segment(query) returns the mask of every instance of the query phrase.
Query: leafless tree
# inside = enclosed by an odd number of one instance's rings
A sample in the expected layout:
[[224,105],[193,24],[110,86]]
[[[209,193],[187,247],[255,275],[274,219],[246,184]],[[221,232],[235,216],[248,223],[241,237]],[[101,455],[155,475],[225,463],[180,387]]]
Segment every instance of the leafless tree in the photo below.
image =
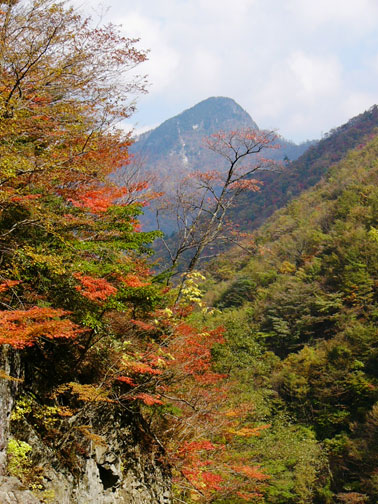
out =
[[180,263],[184,255],[191,254],[188,265],[185,269],[186,274],[190,274],[196,267],[205,249],[224,237],[224,233],[227,215],[232,206],[236,203],[240,195],[248,191],[259,191],[261,183],[252,177],[256,171],[276,168],[278,163],[262,156],[264,150],[277,148],[276,135],[273,131],[261,131],[250,129],[225,132],[221,131],[208,137],[204,141],[205,146],[223,158],[222,168],[206,171],[196,171],[187,176],[177,188],[175,196],[166,199],[156,211],[157,225],[161,228],[161,216],[169,213],[175,216],[177,229],[173,246],[167,239],[161,238],[169,256],[172,270],[176,269]]

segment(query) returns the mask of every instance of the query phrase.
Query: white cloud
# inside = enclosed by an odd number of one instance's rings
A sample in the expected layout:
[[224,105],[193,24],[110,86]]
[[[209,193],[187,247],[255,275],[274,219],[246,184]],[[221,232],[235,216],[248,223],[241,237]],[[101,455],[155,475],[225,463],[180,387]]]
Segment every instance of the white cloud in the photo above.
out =
[[368,63],[369,66],[372,70],[377,76],[378,78],[378,53],[377,53],[371,57]]
[[128,36],[141,38],[141,44],[144,49],[150,49],[149,59],[139,70],[148,74],[150,83],[152,83],[154,92],[160,92],[170,84],[172,80],[172,76],[178,67],[180,60],[180,55],[169,42],[165,35],[163,26],[159,20],[150,19],[141,15],[136,12],[132,12],[119,18],[119,23],[123,26],[123,30]]
[[291,70],[292,76],[297,82],[301,97],[312,100],[321,98],[322,96],[332,94],[338,91],[341,85],[341,76],[340,65],[336,58],[332,57],[327,57],[323,58],[315,56],[311,56],[301,51],[297,51],[290,55],[287,62],[289,69]]
[[370,29],[375,27],[378,14],[378,4],[376,0],[319,0],[313,1],[307,0],[286,0],[286,8],[294,15],[301,18],[308,28],[317,28],[325,23],[335,23],[339,26],[344,25],[348,25],[349,29],[358,31]]
[[327,97],[334,97],[338,92],[341,86],[341,71],[337,60],[331,57],[322,58],[306,54],[302,51],[296,51],[291,54],[283,61],[273,66],[266,78],[266,84],[257,95],[256,104],[261,115],[268,117],[272,117],[285,111],[290,113],[288,109],[292,108],[296,102],[301,107],[315,103]]
[[155,128],[160,124],[157,123],[140,127],[135,123],[129,122],[125,122],[125,121],[118,124],[117,127],[122,130],[126,133],[128,133],[132,132],[134,137],[142,134]]
[[[336,126],[360,110],[378,101],[377,75],[378,71],[377,41],[378,25],[378,0],[232,0],[137,0],[104,0],[112,5],[107,18],[124,25],[126,36],[141,36],[140,48],[150,48],[149,61],[137,69],[142,73],[148,73],[151,86],[149,95],[139,100],[139,111],[134,118],[140,127],[162,121],[209,96],[222,95],[233,98],[248,111],[261,127],[278,127],[282,134],[297,139],[320,136],[320,132]],[[86,7],[97,4],[97,0],[86,0]]]
[[342,105],[342,109],[347,117],[349,118],[359,114],[364,111],[370,108],[374,103],[374,98],[376,98],[372,94],[368,93],[358,92],[351,92],[346,98]]

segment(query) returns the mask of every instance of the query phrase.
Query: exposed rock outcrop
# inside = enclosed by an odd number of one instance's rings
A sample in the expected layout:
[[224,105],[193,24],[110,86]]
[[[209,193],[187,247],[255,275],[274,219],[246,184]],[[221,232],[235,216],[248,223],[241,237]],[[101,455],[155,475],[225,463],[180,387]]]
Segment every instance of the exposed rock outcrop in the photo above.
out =
[[[169,468],[161,462],[162,450],[147,431],[141,417],[111,404],[104,404],[91,408],[72,417],[65,423],[65,435],[60,429],[56,439],[51,440],[51,434],[43,436],[28,418],[11,422],[11,413],[16,403],[16,397],[21,388],[21,383],[4,378],[0,382],[0,452],[1,472],[0,481],[0,504],[36,504],[40,503],[61,504],[170,504],[171,498]],[[19,439],[31,446],[31,458],[33,465],[29,472],[38,474],[38,483],[31,492],[27,484],[12,476],[7,475],[7,446],[10,438]],[[22,376],[20,361],[17,352],[3,347],[0,357],[2,370],[13,378]]]

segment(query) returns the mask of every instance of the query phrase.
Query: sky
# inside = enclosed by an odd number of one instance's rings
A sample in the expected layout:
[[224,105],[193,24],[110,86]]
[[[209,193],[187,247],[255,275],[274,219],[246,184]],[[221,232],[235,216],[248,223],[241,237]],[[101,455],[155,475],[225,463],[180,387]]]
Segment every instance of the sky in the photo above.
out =
[[328,131],[378,103],[378,0],[101,0],[71,0],[86,15],[103,15],[104,22],[110,21],[122,27],[122,32],[129,37],[140,37],[139,48],[149,50],[149,60],[138,67],[139,73],[148,75],[149,85],[148,94],[138,98],[138,110],[124,126],[142,132],[157,126],[167,119],[211,96],[224,96],[232,98],[248,112],[261,129],[276,129],[283,137],[297,142],[319,138]]

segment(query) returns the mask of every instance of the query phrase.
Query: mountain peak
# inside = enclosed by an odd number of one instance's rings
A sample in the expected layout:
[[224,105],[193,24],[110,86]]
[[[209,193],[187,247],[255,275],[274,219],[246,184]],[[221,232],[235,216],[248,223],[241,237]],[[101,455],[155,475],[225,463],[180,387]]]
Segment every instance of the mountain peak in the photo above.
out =
[[203,138],[212,134],[220,130],[230,130],[244,128],[249,128],[258,129],[257,125],[246,111],[232,99],[227,97],[210,97],[198,103],[192,107],[173,117],[163,122],[160,126],[139,136],[135,145],[131,150],[142,151],[151,158],[155,159],[163,157],[169,152],[186,151],[185,147],[189,142],[193,147],[196,152]]
[[[232,129],[233,124],[239,128],[242,126],[258,129],[258,127],[249,114],[233,99],[226,97],[209,97],[190,108],[184,111],[180,114],[171,119],[178,121],[183,126],[189,126],[189,123],[196,119],[199,128],[205,129],[208,135],[219,129]],[[214,128],[214,131],[209,131]]]

